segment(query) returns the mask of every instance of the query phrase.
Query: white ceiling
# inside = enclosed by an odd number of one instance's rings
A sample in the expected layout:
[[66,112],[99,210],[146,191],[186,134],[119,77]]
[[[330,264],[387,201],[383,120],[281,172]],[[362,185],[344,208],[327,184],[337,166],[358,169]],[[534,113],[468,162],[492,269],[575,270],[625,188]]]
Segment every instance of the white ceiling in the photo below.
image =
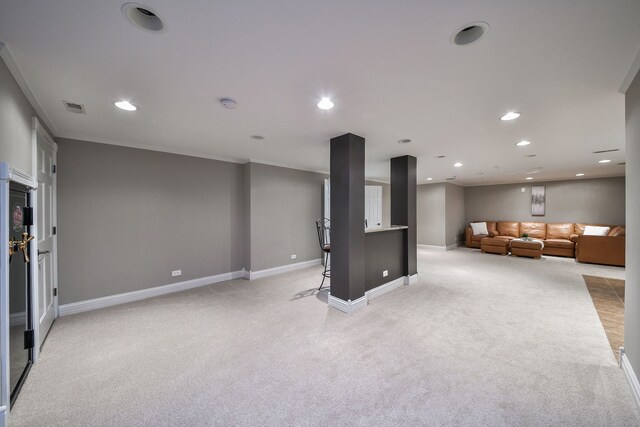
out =
[[[455,175],[460,185],[523,181],[527,173],[541,167],[534,181],[569,178],[582,171],[587,177],[624,175],[624,144],[624,97],[618,91],[640,47],[640,0],[489,1],[285,0],[210,1],[141,0],[164,19],[167,31],[157,35],[137,29],[124,18],[119,8],[125,0],[3,1],[0,7],[0,41],[5,43],[57,136],[244,162],[248,160],[314,171],[329,170],[329,138],[351,131],[366,138],[367,178],[388,180],[389,158],[407,153],[418,157],[419,184],[432,176],[435,183]],[[491,31],[477,43],[463,48],[449,42],[453,31],[472,21],[487,21]],[[137,113],[116,110],[112,102],[124,98],[139,106]],[[87,115],[66,112],[61,100],[85,104]],[[321,96],[331,96],[337,107],[323,112],[314,106]],[[216,101],[226,95],[239,101],[236,110],[224,110]],[[510,110],[522,112],[520,119],[502,123],[498,117]],[[620,148],[609,156],[593,155],[594,150]],[[533,141],[529,147],[515,147],[522,138]],[[614,160],[609,166],[596,163],[603,156]],[[396,144],[399,138],[412,138],[409,145]],[[265,135],[265,141],[250,140],[252,134]],[[461,169],[452,167],[457,160],[465,164]]]

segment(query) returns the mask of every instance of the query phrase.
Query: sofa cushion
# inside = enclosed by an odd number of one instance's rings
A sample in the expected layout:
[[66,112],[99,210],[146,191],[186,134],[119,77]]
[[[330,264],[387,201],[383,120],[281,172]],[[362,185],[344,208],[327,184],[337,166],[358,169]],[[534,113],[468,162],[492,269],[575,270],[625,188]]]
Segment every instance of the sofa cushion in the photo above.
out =
[[510,241],[516,238],[517,237],[509,236],[497,236],[493,237],[496,239],[500,239],[506,241]]
[[572,241],[565,239],[545,239],[544,242],[545,243],[545,247],[552,248],[560,248],[573,249],[575,245]]
[[516,237],[520,237],[520,222],[504,221],[498,221],[497,224],[497,229],[499,236],[504,236],[518,238]]
[[611,228],[608,234],[608,236],[616,236],[622,227],[618,226],[615,226]]
[[574,223],[556,223],[554,224],[547,224],[546,233],[546,239],[561,239],[569,241],[571,234],[574,234]]
[[521,235],[526,233],[530,237],[534,238],[543,239],[546,237],[546,223],[530,222],[520,222],[520,231]]
[[487,227],[487,223],[485,222],[476,222],[474,223],[470,223],[470,225],[472,229],[472,234],[475,235],[488,235],[489,233]]
[[585,228],[583,235],[600,236],[606,236],[608,235],[610,231],[610,227],[592,226],[590,225],[586,227]]
[[494,237],[498,235],[497,226],[497,222],[495,221],[486,221],[489,234],[490,237]]

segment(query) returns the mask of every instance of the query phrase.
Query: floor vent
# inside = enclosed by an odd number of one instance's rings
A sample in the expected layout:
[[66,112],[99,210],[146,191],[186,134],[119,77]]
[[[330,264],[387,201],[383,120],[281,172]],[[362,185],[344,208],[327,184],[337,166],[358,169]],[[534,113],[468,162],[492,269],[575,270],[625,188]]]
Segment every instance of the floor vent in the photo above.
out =
[[608,150],[604,150],[594,151],[593,154],[600,154],[614,152],[620,151],[620,149],[606,149]]
[[67,111],[74,113],[81,114],[86,114],[86,111],[84,105],[76,103],[66,101],[62,101]]

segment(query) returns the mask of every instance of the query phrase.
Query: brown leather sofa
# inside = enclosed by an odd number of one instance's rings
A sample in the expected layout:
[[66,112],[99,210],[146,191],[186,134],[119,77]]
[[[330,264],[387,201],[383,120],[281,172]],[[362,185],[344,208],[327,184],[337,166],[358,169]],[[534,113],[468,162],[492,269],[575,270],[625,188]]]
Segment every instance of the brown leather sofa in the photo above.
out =
[[519,237],[526,233],[531,238],[543,240],[544,244],[543,255],[574,257],[580,262],[624,266],[625,260],[625,229],[621,226],[612,226],[608,236],[583,236],[585,227],[590,224],[576,223],[553,223],[529,222],[497,221],[486,221],[489,235],[473,235],[470,225],[465,230],[465,238],[467,247],[474,248],[480,248],[482,238],[489,237],[500,239],[511,240]]

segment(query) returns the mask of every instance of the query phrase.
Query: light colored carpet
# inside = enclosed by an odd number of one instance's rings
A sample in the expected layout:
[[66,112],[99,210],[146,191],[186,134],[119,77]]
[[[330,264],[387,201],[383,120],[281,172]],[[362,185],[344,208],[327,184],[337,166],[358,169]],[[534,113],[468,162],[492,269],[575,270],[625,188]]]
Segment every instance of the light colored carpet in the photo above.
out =
[[476,250],[459,249],[451,251],[419,250],[419,283],[394,291],[373,301],[364,311],[350,317],[325,306],[326,294],[318,296],[311,292],[321,279],[319,267],[250,282],[239,280],[59,319],[50,333],[39,363],[34,366],[10,417],[11,426],[66,425],[368,425],[549,425],[612,426],[640,424],[630,391],[616,363],[581,274],[624,278],[624,269],[577,264],[574,260],[549,257],[538,260],[483,254]]

